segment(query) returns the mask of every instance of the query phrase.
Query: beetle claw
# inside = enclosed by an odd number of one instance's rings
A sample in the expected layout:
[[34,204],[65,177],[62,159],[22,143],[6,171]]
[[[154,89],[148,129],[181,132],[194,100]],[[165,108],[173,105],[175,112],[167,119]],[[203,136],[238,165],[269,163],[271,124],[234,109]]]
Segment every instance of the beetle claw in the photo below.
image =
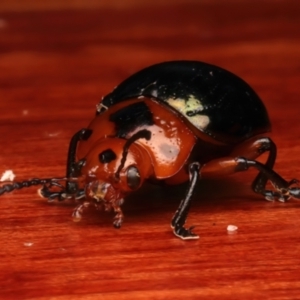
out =
[[173,230],[174,235],[184,240],[193,239],[199,239],[199,236],[192,231],[195,227],[196,226],[191,226],[191,227],[187,229],[181,226],[175,226],[175,228]]
[[[264,195],[266,200],[271,201],[277,200],[281,202],[285,202],[291,198],[291,197],[300,199],[300,193],[299,182],[297,179],[293,179],[288,182],[287,181],[285,186],[281,188],[277,186],[275,186],[275,191],[266,190],[264,191]],[[297,185],[295,186],[292,185]]]
[[294,178],[295,179],[290,180],[288,184],[290,186],[294,184],[299,185],[299,180]]
[[264,194],[266,200],[269,201],[274,201],[276,200],[282,202],[286,202],[291,197],[290,193],[283,193],[279,191],[278,192],[274,191],[272,191],[267,190]]
[[38,190],[38,193],[41,197],[49,199],[48,200],[48,202],[51,202],[57,199],[59,201],[64,201],[62,200],[66,199],[66,194],[64,189],[60,191],[52,191],[47,187],[49,186],[45,185],[43,187]]
[[122,221],[123,220],[117,219],[119,220],[114,220],[113,224],[114,228],[119,229],[121,227]]

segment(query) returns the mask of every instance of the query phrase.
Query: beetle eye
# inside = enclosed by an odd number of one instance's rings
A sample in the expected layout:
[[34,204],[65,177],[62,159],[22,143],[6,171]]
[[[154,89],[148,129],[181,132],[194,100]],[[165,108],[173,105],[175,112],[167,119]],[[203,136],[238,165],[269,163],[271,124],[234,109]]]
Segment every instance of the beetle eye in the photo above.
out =
[[134,166],[129,166],[127,170],[127,182],[128,186],[132,189],[137,189],[140,185],[141,180],[140,175],[138,169]]
[[107,149],[100,153],[98,157],[99,157],[99,161],[104,164],[104,163],[108,163],[115,159],[116,159],[116,155],[111,149]]

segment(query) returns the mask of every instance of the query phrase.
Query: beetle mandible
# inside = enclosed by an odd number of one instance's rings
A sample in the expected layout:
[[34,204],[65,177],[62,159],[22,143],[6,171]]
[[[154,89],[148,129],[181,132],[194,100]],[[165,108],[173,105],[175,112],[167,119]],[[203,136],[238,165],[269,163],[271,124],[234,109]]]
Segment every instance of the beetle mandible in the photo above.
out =
[[[129,77],[101,100],[97,107],[96,115],[88,127],[78,131],[71,139],[68,154],[66,178],[34,179],[21,182],[7,183],[0,188],[0,194],[32,185],[41,185],[40,194],[49,200],[84,199],[82,203],[73,211],[73,218],[80,220],[83,209],[91,204],[115,210],[114,225],[118,229],[123,221],[123,214],[120,207],[126,194],[139,189],[145,180],[159,181],[174,185],[189,181],[186,193],[171,221],[174,234],[182,239],[195,239],[199,237],[191,229],[184,227],[196,184],[200,177],[210,177],[229,174],[255,168],[259,172],[252,184],[252,190],[269,200],[287,201],[291,196],[300,199],[300,188],[293,185],[297,180],[286,181],[273,170],[276,157],[276,146],[272,140],[265,135],[271,127],[267,111],[263,103],[251,87],[239,77],[217,66],[195,61],[171,61],[157,64],[146,68]],[[268,157],[265,165],[254,159],[267,151]],[[270,180],[275,190],[267,190],[266,185]],[[64,180],[67,184],[58,183]]]

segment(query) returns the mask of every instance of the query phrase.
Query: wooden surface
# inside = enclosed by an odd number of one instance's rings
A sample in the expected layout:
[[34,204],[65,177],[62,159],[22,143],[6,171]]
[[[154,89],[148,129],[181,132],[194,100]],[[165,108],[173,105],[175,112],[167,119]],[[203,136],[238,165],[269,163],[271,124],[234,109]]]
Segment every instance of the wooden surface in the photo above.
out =
[[[9,2],[4,0],[0,17],[0,172],[11,168],[19,180],[34,177],[63,176],[69,140],[74,132],[87,125],[94,115],[96,102],[124,78],[143,67],[156,62],[177,59],[195,59],[219,65],[241,76],[257,91],[267,106],[273,125],[272,137],[278,146],[278,157],[275,169],[287,179],[300,177],[300,101],[300,1],[229,1],[164,1],[158,6],[152,1],[140,2],[137,6],[123,0],[122,8],[110,0],[111,5],[93,6],[93,1],[82,10],[72,6],[60,7],[39,6],[35,11],[33,1],[29,1],[32,9],[26,9],[15,0],[10,10]],[[125,222],[120,231],[112,228],[112,214],[89,210],[79,224],[70,219],[74,203],[48,203],[37,195],[35,187],[0,197],[0,299],[263,299],[300,299],[300,204],[293,200],[288,203],[268,202],[251,191],[250,184],[256,172],[250,171],[221,180],[200,182],[188,221],[189,225],[197,225],[196,230],[202,237],[196,241],[181,241],[171,234],[169,222],[184,192],[184,187],[166,189],[148,186],[128,198],[124,206]],[[239,226],[237,234],[228,234],[226,228],[230,223]]]

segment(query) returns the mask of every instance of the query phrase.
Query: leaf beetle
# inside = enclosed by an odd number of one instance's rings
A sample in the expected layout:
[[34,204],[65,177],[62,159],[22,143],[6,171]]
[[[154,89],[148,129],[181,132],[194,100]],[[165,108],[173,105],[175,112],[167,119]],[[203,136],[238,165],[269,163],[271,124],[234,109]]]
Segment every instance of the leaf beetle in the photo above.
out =
[[[248,84],[232,73],[214,65],[196,61],[172,61],[157,64],[146,68],[134,74],[125,80],[101,100],[97,106],[96,115],[88,127],[78,131],[71,139],[68,154],[66,178],[34,179],[21,182],[6,183],[0,189],[0,194],[32,185],[43,185],[39,193],[50,200],[84,199],[74,211],[73,216],[75,220],[80,220],[82,211],[91,204],[115,210],[114,225],[118,229],[124,220],[121,205],[126,195],[140,188],[145,180],[170,184],[189,183],[186,192],[171,222],[174,234],[182,239],[195,239],[199,236],[190,228],[184,227],[197,181],[201,178],[226,175],[254,168],[259,172],[252,184],[252,190],[269,200],[287,201],[290,197],[300,198],[300,188],[296,187],[297,180],[286,181],[273,170],[276,157],[276,146],[272,140],[265,135],[271,128],[270,122],[266,108],[258,96]],[[265,165],[254,159],[267,151],[268,157]],[[268,181],[274,186],[274,190],[265,189]],[[64,186],[59,181],[67,181]]]

